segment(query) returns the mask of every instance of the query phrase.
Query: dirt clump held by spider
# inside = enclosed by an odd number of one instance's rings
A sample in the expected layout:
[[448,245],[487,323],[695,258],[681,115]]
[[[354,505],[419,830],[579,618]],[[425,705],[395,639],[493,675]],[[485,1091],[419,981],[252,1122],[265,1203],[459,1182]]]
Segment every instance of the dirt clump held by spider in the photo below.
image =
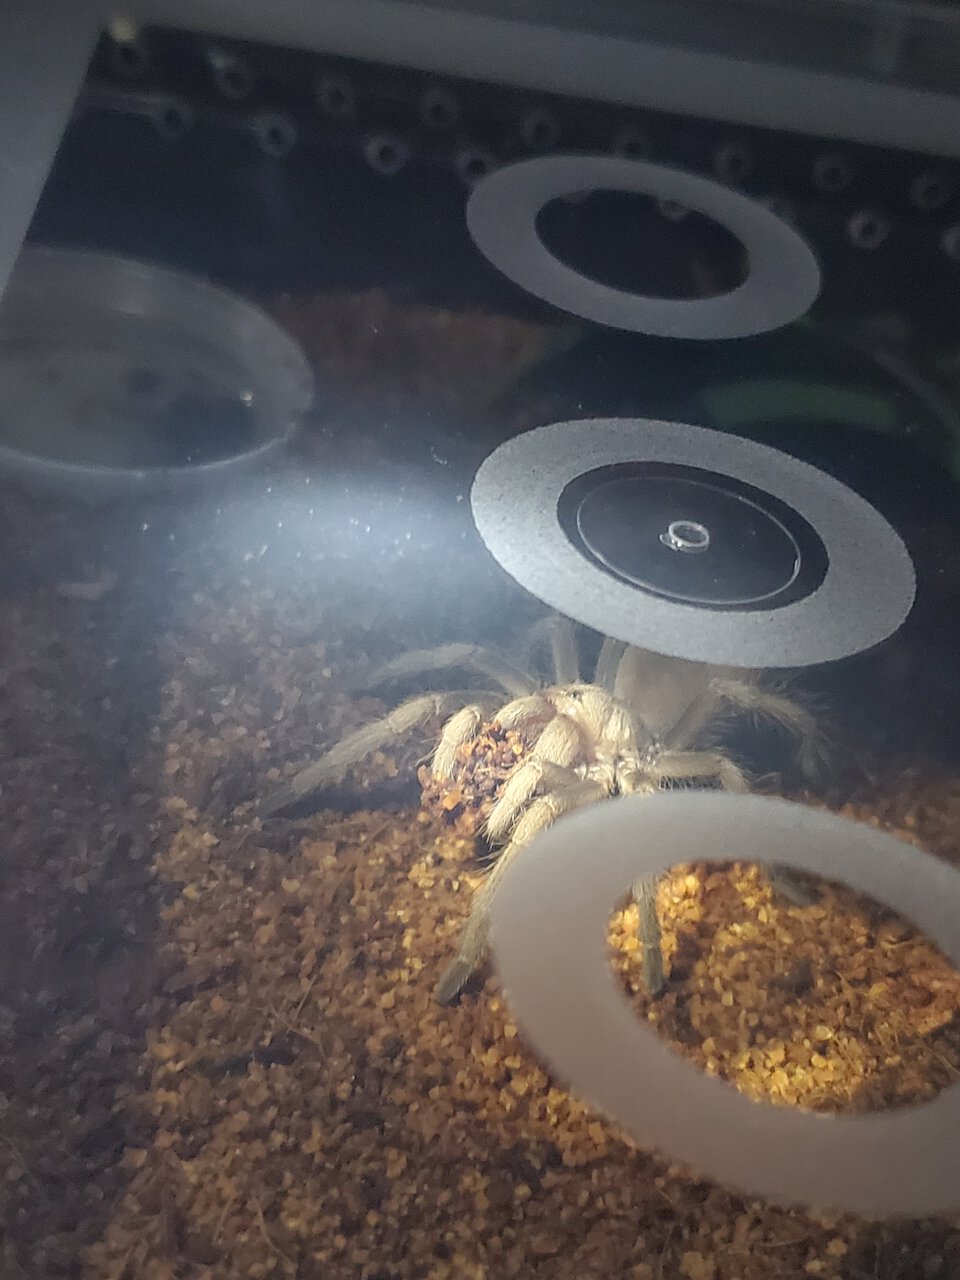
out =
[[420,767],[418,777],[421,787],[421,801],[424,812],[466,839],[482,837],[484,825],[498,798],[503,787],[530,749],[521,734],[513,729],[505,730],[497,721],[482,725],[477,737],[457,748],[453,773],[447,777],[436,775],[427,764]]

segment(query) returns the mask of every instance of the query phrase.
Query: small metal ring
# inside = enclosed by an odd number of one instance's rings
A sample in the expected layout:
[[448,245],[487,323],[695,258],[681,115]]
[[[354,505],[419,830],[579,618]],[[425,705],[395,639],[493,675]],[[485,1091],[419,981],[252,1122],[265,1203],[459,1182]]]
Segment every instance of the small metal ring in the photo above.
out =
[[682,519],[672,521],[664,532],[659,535],[659,541],[672,550],[690,554],[702,553],[709,548],[711,541],[709,530],[703,524],[691,520]]

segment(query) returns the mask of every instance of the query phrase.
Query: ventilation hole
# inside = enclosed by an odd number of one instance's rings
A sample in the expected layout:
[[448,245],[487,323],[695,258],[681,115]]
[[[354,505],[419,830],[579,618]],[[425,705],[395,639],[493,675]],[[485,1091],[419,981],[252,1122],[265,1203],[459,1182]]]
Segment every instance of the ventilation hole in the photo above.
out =
[[839,193],[848,187],[852,180],[852,171],[848,162],[843,156],[832,153],[819,156],[813,166],[813,182],[818,189],[826,193],[833,194]]
[[492,154],[478,148],[467,148],[458,153],[455,163],[457,172],[463,181],[469,185],[473,185],[481,179],[495,167],[495,159]]
[[240,100],[248,95],[252,86],[252,77],[243,65],[237,62],[231,62],[217,68],[215,75],[217,86],[224,97],[233,100]]
[[919,174],[912,182],[909,191],[910,200],[914,207],[922,211],[933,211],[944,207],[954,195],[954,185],[948,174],[933,172]]
[[537,151],[546,151],[556,146],[560,137],[560,126],[556,118],[550,113],[538,110],[529,112],[523,119],[520,126],[521,137],[526,148]]
[[537,218],[537,232],[548,250],[577,272],[605,286],[656,298],[685,298],[717,296],[738,287],[747,276],[747,257],[741,242],[722,225],[698,213],[685,211],[682,220],[664,219],[654,198],[640,194],[606,190],[594,191],[574,204],[561,198],[548,202]]
[[884,243],[890,232],[890,221],[882,214],[867,210],[861,210],[851,216],[847,223],[847,231],[850,242],[854,247],[868,251],[877,249]]
[[364,154],[368,164],[377,172],[386,176],[394,176],[405,166],[409,154],[406,146],[401,140],[389,136],[379,135],[368,140],[364,149]]
[[443,89],[437,88],[429,91],[423,95],[420,105],[420,119],[426,127],[436,131],[442,131],[453,127],[459,116],[458,104],[453,95]]
[[317,100],[320,107],[329,116],[342,119],[352,116],[356,109],[356,94],[353,84],[348,78],[341,76],[323,76],[317,83]]
[[296,130],[290,121],[283,117],[271,114],[258,117],[254,122],[254,133],[263,151],[271,156],[280,157],[287,154],[296,142]]
[[158,131],[163,137],[172,139],[180,137],[188,131],[192,118],[191,114],[183,107],[171,104],[162,110],[153,118]]
[[642,160],[648,157],[651,149],[648,138],[641,130],[631,127],[621,131],[614,137],[611,147],[613,153],[629,159]]
[[721,181],[734,185],[739,185],[749,176],[753,166],[749,151],[739,143],[730,143],[720,148],[714,156],[713,166],[715,174]]

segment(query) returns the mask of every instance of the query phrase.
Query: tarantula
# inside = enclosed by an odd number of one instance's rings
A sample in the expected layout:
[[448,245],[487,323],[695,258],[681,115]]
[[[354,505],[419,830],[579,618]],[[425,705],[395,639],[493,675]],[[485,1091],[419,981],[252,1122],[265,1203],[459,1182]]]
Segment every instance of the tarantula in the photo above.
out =
[[[735,792],[749,789],[744,772],[710,741],[725,714],[746,714],[770,719],[797,738],[801,768],[815,777],[821,764],[821,741],[813,715],[788,698],[762,685],[760,673],[719,667],[655,654],[609,638],[604,640],[589,683],[582,681],[575,624],[559,616],[544,619],[529,637],[528,660],[548,640],[553,678],[545,681],[483,647],[459,643],[407,653],[384,665],[368,683],[372,688],[434,672],[458,669],[482,676],[500,691],[470,690],[431,693],[408,699],[382,718],[353,732],[260,806],[266,816],[276,815],[341,780],[347,770],[373,752],[435,719],[447,717],[432,758],[432,773],[444,779],[454,775],[459,748],[475,739],[486,722],[517,731],[529,742],[529,750],[510,774],[486,821],[486,837],[500,851],[475,895],[456,957],[439,980],[435,994],[439,1004],[448,1005],[460,995],[485,954],[490,906],[506,867],[525,845],[562,815],[609,797],[655,790],[663,786],[709,784]],[[644,977],[651,994],[657,995],[665,984],[654,882],[640,881],[631,888],[639,911]],[[779,867],[771,875],[775,887],[796,904],[810,902],[808,889]]]

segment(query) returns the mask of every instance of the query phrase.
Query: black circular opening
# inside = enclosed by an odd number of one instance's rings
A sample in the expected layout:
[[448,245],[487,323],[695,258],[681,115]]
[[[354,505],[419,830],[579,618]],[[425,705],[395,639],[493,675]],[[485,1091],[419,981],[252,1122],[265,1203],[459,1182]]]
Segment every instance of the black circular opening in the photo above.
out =
[[703,298],[726,293],[742,284],[748,273],[747,253],[738,238],[714,220],[693,211],[674,221],[664,216],[654,196],[614,190],[591,191],[575,203],[561,197],[547,202],[536,218],[536,230],[543,244],[555,257],[586,277],[608,287],[655,298]]
[[605,466],[581,475],[565,487],[558,503],[558,519],[567,537],[583,556],[613,577],[657,597],[712,610],[737,611],[771,610],[804,598],[820,587],[826,574],[829,556],[817,532],[799,513],[774,496],[735,478],[693,467],[669,463],[635,462]]

